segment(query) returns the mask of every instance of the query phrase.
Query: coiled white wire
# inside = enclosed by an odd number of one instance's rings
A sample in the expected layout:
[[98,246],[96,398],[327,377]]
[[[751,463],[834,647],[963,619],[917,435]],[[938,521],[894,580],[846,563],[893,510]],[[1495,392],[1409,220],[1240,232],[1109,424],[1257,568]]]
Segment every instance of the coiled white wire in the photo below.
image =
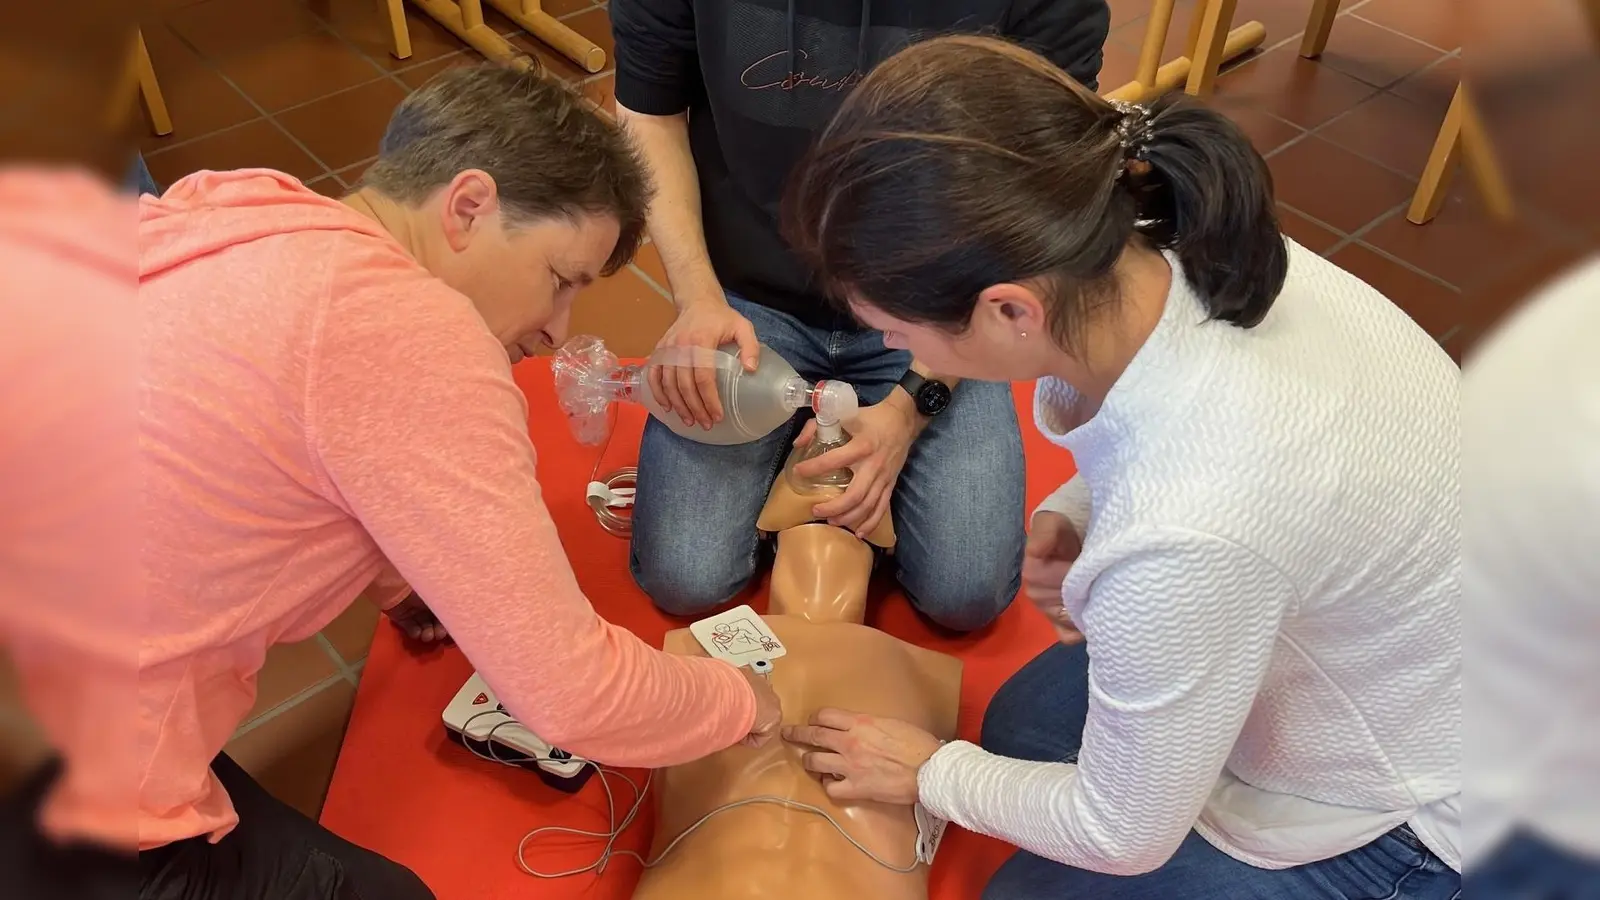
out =
[[[602,874],[613,858],[620,856],[635,859],[645,868],[651,868],[661,863],[686,838],[718,814],[739,807],[762,804],[776,805],[820,816],[836,829],[850,844],[876,864],[896,873],[907,874],[916,870],[921,863],[914,855],[909,865],[899,866],[882,859],[852,835],[828,811],[817,806],[772,795],[762,795],[731,802],[711,810],[672,839],[654,858],[648,859],[635,851],[616,848],[616,842],[637,817],[653,779],[653,773],[646,778],[642,788],[622,773],[583,759],[582,764],[595,770],[606,793],[609,830],[597,831],[554,825],[537,827],[524,835],[517,845],[516,858],[519,866],[526,874],[545,879],[558,879],[592,872]],[[558,872],[542,872],[529,865],[524,857],[527,846],[535,837],[547,833],[565,834],[601,839],[606,842],[595,861],[582,867]],[[478,750],[470,740],[466,742],[467,749],[481,758],[504,765],[520,768],[540,762],[571,762],[549,758],[504,759],[496,755],[493,736],[496,729],[516,723],[508,718],[492,727],[484,742],[488,749],[487,753]],[[618,778],[634,790],[635,799],[619,822],[615,794],[608,776]],[[486,710],[469,718],[467,724],[480,716],[502,714],[497,710]]]
[[[598,482],[604,485],[609,491],[616,492],[620,489],[632,489],[636,486],[637,466],[625,466],[612,471],[603,480],[598,475],[617,425],[617,405],[613,404],[608,414],[609,418],[607,433],[591,471],[590,483]],[[601,500],[590,497],[589,504],[603,530],[614,536],[626,538],[631,535],[631,512],[625,515]]]

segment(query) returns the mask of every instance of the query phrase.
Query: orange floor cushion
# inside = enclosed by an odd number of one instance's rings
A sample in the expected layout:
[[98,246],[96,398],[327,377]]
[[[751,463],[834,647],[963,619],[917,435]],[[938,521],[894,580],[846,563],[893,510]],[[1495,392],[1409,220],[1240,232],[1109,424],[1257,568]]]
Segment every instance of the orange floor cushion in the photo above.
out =
[[[620,900],[629,897],[640,871],[633,859],[616,858],[604,872],[547,882],[520,871],[514,854],[524,834],[544,824],[599,830],[606,826],[606,796],[596,778],[572,797],[549,788],[535,774],[488,763],[447,739],[439,714],[471,673],[471,665],[454,646],[420,651],[404,643],[398,631],[383,621],[361,675],[360,688],[320,821],[335,832],[411,867],[442,900],[513,898]],[[656,612],[628,574],[626,541],[603,532],[583,498],[600,450],[575,443],[555,402],[547,360],[538,359],[518,365],[515,376],[528,397],[530,426],[545,496],[579,580],[600,614],[659,646],[666,631],[684,624]],[[962,738],[976,739],[987,702],[1003,681],[1049,644],[1053,636],[1043,617],[1021,598],[995,625],[974,636],[954,637],[935,631],[886,581],[869,614],[869,623],[901,638],[959,656],[965,663],[960,725]],[[941,849],[932,874],[932,900],[971,900],[1011,850],[1000,842],[952,829]],[[1031,426],[1031,384],[1014,388],[1026,448],[1029,509],[1073,473],[1071,456],[1046,442]],[[599,841],[547,834],[530,845],[525,858],[542,871],[558,871],[587,865],[600,853]],[[602,472],[633,463],[644,416],[637,407],[620,410],[617,428],[599,466]],[[646,802],[645,811],[618,842],[618,848],[645,850],[654,824]],[[750,588],[747,601],[764,609],[765,584]],[[508,623],[504,627],[538,627],[538,622]]]

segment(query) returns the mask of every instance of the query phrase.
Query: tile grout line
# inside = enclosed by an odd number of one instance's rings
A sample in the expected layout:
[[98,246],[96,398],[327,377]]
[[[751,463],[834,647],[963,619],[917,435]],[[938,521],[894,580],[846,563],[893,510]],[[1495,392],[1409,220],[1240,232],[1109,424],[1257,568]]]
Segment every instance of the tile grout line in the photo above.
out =
[[[1430,71],[1441,66],[1451,60],[1461,58],[1462,50],[1458,49],[1454,51],[1441,51],[1443,55],[1431,62],[1409,73],[1401,79],[1383,90],[1390,91],[1395,85]],[[1430,45],[1424,45],[1436,50]]]
[[[1403,33],[1363,18],[1363,22],[1406,38],[1441,54],[1439,58],[1411,72],[1387,87],[1376,87],[1343,72],[1336,68],[1329,67],[1331,71],[1357,81],[1381,93],[1392,93],[1391,89],[1397,84],[1426,72],[1462,54],[1460,47],[1452,51],[1439,48]],[[1230,68],[1225,64],[1221,74],[1231,74],[1245,68],[1270,53],[1302,39],[1306,32],[1302,30],[1271,45],[1260,48],[1247,58],[1240,60]],[[1268,112],[1256,110],[1273,118],[1294,126],[1310,134],[1335,120],[1322,123],[1315,128],[1308,129]],[[1374,0],[1362,0],[1354,6],[1340,11],[1338,17],[1353,16],[1355,12]],[[1326,65],[1319,59],[1309,60],[1320,65]],[[1360,106],[1372,98],[1368,97],[1356,105]],[[1303,139],[1302,135],[1289,143],[1293,143]],[[1341,118],[1350,111],[1334,118]]]
[[268,113],[218,67],[214,61],[202,54],[180,34],[168,27],[169,31],[193,53],[200,64],[218,76],[261,114],[255,118],[160,146],[143,154],[148,158],[266,119],[301,109],[326,99],[366,87],[385,80],[393,81],[409,93],[413,88],[398,77],[399,75],[468,52],[470,47],[448,53],[438,57],[409,64],[391,71],[385,69],[313,11],[308,9],[308,13],[316,20],[321,29],[334,37],[374,68],[379,73],[370,79],[299,102]]
[[1353,232],[1327,252],[1327,257],[1350,246],[1359,246],[1403,268],[1459,295],[1465,294],[1461,287],[1364,240],[1366,235],[1405,210],[1410,204],[1409,197],[1406,201],[1391,208]]
[[[1387,87],[1374,87],[1374,93],[1351,108],[1310,129],[1301,129],[1302,133],[1263,155],[1265,160],[1314,136],[1361,159],[1399,176],[1414,184],[1417,179],[1386,164],[1328,140],[1319,134],[1322,130],[1349,115],[1378,95],[1387,93],[1402,100],[1407,99],[1391,92],[1394,86],[1431,70],[1461,55],[1460,47],[1451,52],[1363,18],[1363,22],[1406,38],[1440,53],[1438,58],[1406,75]],[[1409,199],[1395,206],[1348,234],[1286,203],[1281,205],[1336,235],[1344,235],[1320,256],[1329,258],[1350,246],[1359,246],[1407,270],[1460,295],[1465,294],[1461,288],[1364,240],[1366,235],[1409,206]],[[1236,71],[1304,35],[1303,28],[1300,33],[1263,50],[1230,71]],[[1350,15],[1373,0],[1363,0],[1356,6],[1340,12],[1340,16]],[[1264,114],[1297,128],[1302,127],[1269,113]],[[1436,340],[1446,341],[1460,326]]]
[[326,689],[342,682],[350,683],[346,673],[342,671],[325,678],[304,689],[242,724],[231,736],[229,741],[237,739],[245,735]]
[[[386,78],[409,92],[411,87],[398,77],[398,71],[407,70],[412,66],[402,66],[401,70],[391,70],[381,65],[360,47],[332,26],[332,23],[325,19],[313,9],[307,7],[308,13],[320,23],[326,31],[340,43],[381,73],[381,77],[368,84]],[[411,64],[417,67],[431,63],[431,60]]]
[[[315,154],[294,135],[290,135],[290,130],[273,118],[266,109],[249,94],[245,92],[245,88],[240,88],[233,78],[227,77],[227,72],[223,72],[208,54],[200,53],[200,48],[192,43],[169,24],[163,15],[162,23],[178,42],[187,47],[191,53],[195,53],[195,58],[213,74],[236,93],[259,114],[259,119],[254,119],[249,122],[241,122],[233,128],[242,128],[264,118],[286,138],[290,139],[290,143],[297,147],[311,160],[322,169],[322,174],[309,179],[309,181],[319,181],[327,176],[333,175],[333,170]],[[200,141],[213,135],[221,135],[222,131],[227,131],[227,128],[219,128],[219,130],[211,131],[210,135],[199,135],[187,141],[177,144],[170,144],[146,155],[150,157],[154,157],[164,151],[170,151],[174,147],[178,147],[193,141]],[[327,27],[325,23],[314,13],[309,14],[319,26]]]
[[[1358,244],[1370,250],[1378,249],[1361,241],[1361,238],[1408,205],[1408,201],[1387,209],[1374,218],[1345,236],[1346,237],[1327,252],[1329,256],[1350,246]],[[1408,264],[1401,262],[1408,268],[1414,268]],[[1378,250],[1383,255],[1389,255]],[[1429,279],[1435,279],[1430,274]]]
[[[1454,51],[1439,47],[1412,35],[1364,17],[1355,14],[1355,9],[1351,9],[1349,14],[1354,18],[1360,19],[1364,23],[1379,29],[1404,38],[1443,54],[1450,54],[1459,52],[1459,47]],[[1365,1],[1362,5],[1366,5]]]
[[[482,58],[468,45],[437,57],[408,64],[392,71],[385,68],[313,10],[308,8],[307,12],[323,32],[331,36],[377,70],[378,74],[371,79],[269,112],[251,97],[218,67],[215,62],[169,26],[167,30],[191,52],[202,66],[220,78],[258,113],[257,117],[195,136],[161,145],[143,152],[147,159],[266,119],[325,170],[307,181],[316,181],[333,174],[341,184],[346,184],[336,173],[360,163],[334,170],[313,153],[275,118],[332,97],[388,80],[409,93],[415,89],[398,76],[404,73],[456,57],[475,56]],[[550,76],[576,86],[587,86],[613,74],[612,68],[596,73],[583,72],[582,77],[568,80],[554,73]],[[595,4],[558,17],[559,22],[574,18],[604,7]],[[513,28],[510,33],[527,34],[521,28]]]
[[[235,84],[235,89],[245,96],[248,102],[257,107],[273,126],[304,152],[325,171],[321,177],[334,176],[336,181],[343,185],[343,180],[335,176],[333,168],[317,155],[282,123],[276,116],[299,107],[290,107],[270,114]],[[392,73],[386,72],[363,53],[349,44],[330,24],[308,8],[307,12],[318,24],[323,32],[353,50],[370,65],[378,69],[380,76],[345,90],[352,91],[393,77]],[[346,91],[336,91],[300,105],[305,106]],[[218,74],[231,84],[232,80],[219,70]]]
[[341,674],[354,686],[358,683],[354,676],[351,666],[323,632],[319,631],[315,637],[325,653],[335,665]]
[[210,138],[243,128],[261,122],[266,117],[258,116],[242,122],[227,126],[202,134],[159,146],[154,149],[144,151],[143,154],[147,160]]
[[322,173],[311,180],[317,180],[333,173],[332,168],[315,153],[262,106],[249,96],[230,78],[219,70],[216,74],[242,95],[250,105],[257,109],[266,121],[303,152],[318,166],[322,168]]
[[[1365,82],[1360,82],[1370,88],[1374,88],[1375,92],[1345,111],[1336,115],[1276,148],[1263,158],[1269,158],[1290,147],[1314,136],[1343,151],[1414,183],[1418,182],[1418,177],[1331,140],[1322,135],[1323,130],[1348,117],[1379,95],[1387,94],[1407,103],[1415,104],[1390,90],[1393,86],[1378,88]],[[1408,74],[1393,84],[1397,84],[1435,68],[1460,52],[1447,53],[1434,61]]]
[[1269,160],[1284,151],[1294,146],[1304,142],[1314,135],[1314,130],[1301,129],[1299,134],[1268,152],[1262,155],[1263,160]]
[[375,155],[341,168],[332,174],[334,179],[347,188],[353,189],[359,179],[359,175],[355,180],[347,179],[344,173],[350,172],[358,168],[362,168],[362,172],[379,158]]
[[[1277,200],[1278,205],[1324,229],[1333,233],[1338,238],[1333,248],[1337,248],[1350,236],[1342,230],[1325,221],[1310,215],[1296,206]],[[1329,250],[1321,255],[1325,256],[1333,250]]]
[[658,283],[635,262],[630,262],[627,267],[631,271],[653,289],[670,302],[672,302],[672,295],[668,288]]
[[[316,181],[333,174],[333,170],[275,118],[276,115],[296,110],[336,95],[361,88],[385,79],[382,74],[368,81],[289,106],[275,112],[269,112],[244,90],[207,55],[202,53],[180,33],[168,26],[167,30],[193,53],[198,61],[238,94],[258,114],[257,118],[163,146],[145,153],[146,158],[153,158],[172,150],[264,120],[285,136],[317,165],[323,169],[322,173],[305,181]],[[343,40],[324,20],[308,9],[308,13],[323,32]],[[371,65],[371,59],[363,57]]]

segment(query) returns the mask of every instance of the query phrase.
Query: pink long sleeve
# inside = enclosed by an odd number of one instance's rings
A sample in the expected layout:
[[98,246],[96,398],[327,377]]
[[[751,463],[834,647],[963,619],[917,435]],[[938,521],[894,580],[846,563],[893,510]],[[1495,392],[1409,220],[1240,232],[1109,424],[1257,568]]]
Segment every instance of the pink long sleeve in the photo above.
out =
[[578,755],[616,765],[659,766],[687,761],[729,746],[747,733],[756,715],[752,691],[737,670],[721,662],[668,656],[599,618],[577,584],[536,482],[534,451],[525,431],[526,407],[503,352],[464,298],[383,253],[339,252],[327,302],[314,329],[305,400],[310,450],[331,497],[359,521],[406,580],[427,602],[510,710],[543,738]]
[[136,694],[142,602],[132,464],[136,442],[133,379],[139,363],[127,334],[134,329],[135,219],[133,205],[87,174],[43,168],[0,171],[0,656],[10,656],[26,712],[65,764],[37,823],[51,837],[127,850],[137,842],[137,771],[125,749],[137,734]]

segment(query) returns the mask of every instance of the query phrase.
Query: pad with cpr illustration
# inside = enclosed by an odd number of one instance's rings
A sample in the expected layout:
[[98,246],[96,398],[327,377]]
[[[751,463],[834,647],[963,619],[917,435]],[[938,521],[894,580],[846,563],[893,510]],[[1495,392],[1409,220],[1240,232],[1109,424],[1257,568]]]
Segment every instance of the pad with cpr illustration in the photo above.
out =
[[711,657],[728,661],[736,666],[744,666],[757,660],[774,660],[785,655],[786,650],[762,618],[748,604],[690,624],[690,631]]

